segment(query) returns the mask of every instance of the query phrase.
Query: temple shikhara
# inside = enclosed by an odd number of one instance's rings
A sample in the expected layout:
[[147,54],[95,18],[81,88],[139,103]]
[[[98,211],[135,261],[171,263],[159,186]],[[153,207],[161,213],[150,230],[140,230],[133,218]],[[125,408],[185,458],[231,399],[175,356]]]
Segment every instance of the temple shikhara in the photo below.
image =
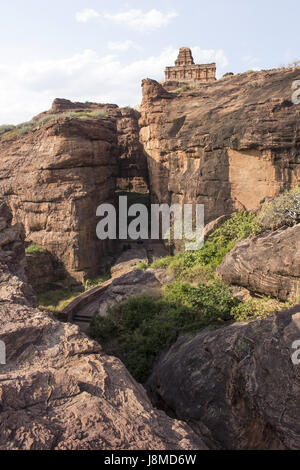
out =
[[216,80],[216,63],[206,64],[195,64],[192,54],[191,49],[187,47],[181,47],[179,53],[178,57],[175,62],[175,66],[166,67],[165,74],[165,80],[190,81],[197,81],[210,82]]

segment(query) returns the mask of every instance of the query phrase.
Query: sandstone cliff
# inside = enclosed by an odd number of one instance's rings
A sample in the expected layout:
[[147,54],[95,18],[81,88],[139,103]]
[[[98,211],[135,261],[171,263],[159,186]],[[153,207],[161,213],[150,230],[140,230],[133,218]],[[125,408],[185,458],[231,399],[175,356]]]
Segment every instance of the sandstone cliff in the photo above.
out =
[[12,210],[15,221],[24,223],[26,236],[47,249],[72,277],[76,281],[82,282],[86,276],[95,276],[101,267],[103,258],[116,245],[110,241],[99,241],[96,236],[96,209],[102,202],[115,202],[115,192],[118,187],[118,177],[122,182],[122,188],[135,187],[147,188],[147,175],[146,162],[138,140],[138,114],[132,110],[121,110],[115,105],[105,105],[74,103],[64,100],[55,100],[50,111],[41,114],[34,119],[35,124],[28,134],[10,139],[5,136],[0,140],[0,195],[5,196]]
[[103,353],[100,346],[83,335],[75,325],[58,322],[49,315],[32,307],[34,297],[24,275],[25,255],[22,243],[24,233],[20,225],[10,226],[11,215],[6,205],[0,201],[0,272],[1,292],[0,315],[0,340],[6,344],[6,365],[0,365],[0,449],[5,450],[76,450],[96,449],[100,450],[165,449],[206,449],[205,445],[186,424],[169,418],[164,412],[153,409],[144,389],[136,383],[120,361]]
[[148,159],[150,185],[154,200],[163,203],[205,203],[206,223],[237,209],[255,209],[264,198],[274,196],[283,189],[300,182],[300,164],[299,157],[300,135],[299,130],[300,106],[292,104],[292,83],[299,78],[299,70],[278,70],[243,74],[217,81],[214,83],[189,86],[180,88],[181,84],[177,83],[177,90],[171,92],[155,81],[148,79],[143,81],[143,98],[140,123],[141,129],[141,137]]

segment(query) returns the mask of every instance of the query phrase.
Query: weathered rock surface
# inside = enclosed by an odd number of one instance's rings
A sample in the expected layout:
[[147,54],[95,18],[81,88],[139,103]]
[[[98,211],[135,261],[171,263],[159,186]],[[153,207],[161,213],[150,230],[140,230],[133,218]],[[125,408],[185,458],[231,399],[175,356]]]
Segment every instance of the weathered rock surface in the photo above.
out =
[[[96,216],[96,209],[102,203],[114,203],[118,177],[126,177],[127,185],[139,186],[146,178],[146,161],[141,149],[138,138],[138,113],[130,109],[120,110],[116,105],[82,104],[59,99],[54,101],[51,109],[35,118],[37,123],[39,119],[49,116],[50,120],[41,126],[37,126],[25,136],[9,140],[0,140],[0,194],[6,198],[13,212],[14,221],[24,223],[26,236],[46,248],[71,276],[76,281],[83,282],[84,278],[95,276],[102,267],[104,258],[115,246],[115,242],[98,240],[96,234],[96,226],[99,220]],[[99,111],[104,114],[97,117],[73,117],[70,112],[88,112]],[[120,162],[129,163],[122,166]]]
[[[142,386],[136,383],[120,361],[103,353],[100,346],[81,334],[77,326],[56,321],[53,317],[30,306],[32,294],[24,276],[24,257],[19,226],[10,227],[11,216],[6,206],[0,203],[1,242],[0,257],[1,288],[0,317],[0,340],[6,344],[6,365],[0,365],[0,449],[36,450],[43,449],[69,450],[82,449],[128,450],[133,449],[206,449],[205,445],[186,424],[170,418],[163,412],[153,408]],[[16,264],[18,260],[22,260],[21,265]]]
[[81,119],[65,117],[51,120],[40,129],[36,129],[21,139],[0,143],[1,162],[0,169],[0,194],[5,196],[13,212],[14,220],[23,222],[27,237],[44,247],[65,266],[66,271],[76,280],[82,282],[85,274],[92,276],[101,264],[101,258],[110,248],[108,241],[99,241],[96,236],[96,210],[99,204],[114,201],[115,181],[117,173],[117,144],[114,124],[112,120],[103,118],[81,120]]
[[[37,301],[34,293],[30,285],[28,284],[26,274],[26,260],[24,246],[24,241],[25,235],[23,226],[19,223],[12,226],[12,214],[4,200],[0,198],[0,303],[11,302],[20,302],[28,306],[36,306]],[[0,324],[1,326],[1,317]]]
[[147,160],[142,145],[139,140],[139,131],[140,131],[138,122],[140,117],[140,114],[132,108],[123,108],[119,110],[120,114],[117,120],[117,133],[119,154],[118,165],[119,165],[118,172],[117,187],[119,190],[132,191],[140,193],[145,193],[149,192],[148,179],[148,173]]
[[253,292],[275,297],[284,300],[300,301],[300,224],[293,227],[242,241],[229,253],[226,256],[218,270],[218,275],[223,281],[227,283],[244,287]]
[[65,272],[61,263],[56,260],[48,251],[42,251],[44,252],[34,254],[26,255],[26,273],[29,284],[34,288],[35,292],[38,292],[49,289],[55,285],[59,286],[60,281],[65,278]]
[[284,188],[288,188],[300,182],[300,163],[299,158],[300,134],[299,130],[300,106],[293,105],[291,88],[293,81],[299,79],[299,70],[285,70],[265,71],[239,75],[207,84],[194,84],[194,88],[175,93],[170,93],[158,83],[149,79],[143,81],[143,98],[140,123],[141,129],[140,135],[148,160],[150,185],[154,201],[162,203],[201,203],[205,205],[206,223],[216,219],[237,209],[255,209],[265,197],[273,197]]
[[293,342],[300,339],[300,304],[298,307],[278,313],[267,319],[247,323],[240,323],[221,328],[215,331],[205,331],[192,338],[180,338],[175,345],[161,357],[148,384],[154,402],[171,414],[188,422],[195,431],[203,436],[210,449],[300,449],[300,366],[292,363],[292,354],[296,351],[292,348]]

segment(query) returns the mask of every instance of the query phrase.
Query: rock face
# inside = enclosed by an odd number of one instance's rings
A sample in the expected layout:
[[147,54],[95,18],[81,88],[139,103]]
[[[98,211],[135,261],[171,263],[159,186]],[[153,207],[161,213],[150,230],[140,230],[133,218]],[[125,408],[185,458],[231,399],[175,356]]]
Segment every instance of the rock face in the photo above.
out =
[[[25,136],[10,140],[1,140],[0,145],[1,162],[0,167],[0,195],[5,196],[12,210],[15,221],[24,223],[26,236],[48,250],[76,282],[83,282],[86,277],[94,277],[102,267],[104,257],[116,246],[113,241],[99,241],[96,235],[96,226],[99,220],[96,216],[96,208],[103,203],[114,203],[118,176],[129,186],[132,179],[135,187],[147,179],[145,159],[139,148],[137,125],[138,115],[132,110],[120,110],[116,105],[105,105],[73,103],[66,100],[55,100],[51,110],[36,117],[36,122],[47,116],[50,120],[41,126],[37,126]],[[73,117],[74,112],[100,112],[104,115],[92,117]],[[130,164],[123,166],[119,162],[127,160]]]
[[299,130],[300,106],[292,104],[292,83],[299,78],[299,70],[277,70],[239,75],[207,84],[193,84],[193,88],[171,93],[159,83],[149,79],[143,81],[143,98],[140,123],[141,129],[140,135],[148,160],[150,184],[154,202],[163,203],[201,203],[205,205],[206,223],[240,208],[255,209],[264,198],[274,196],[283,189],[300,183],[300,163],[299,158],[300,134]]
[[240,242],[231,252],[227,254],[221,265],[218,269],[218,275],[220,279],[227,283],[244,287],[253,292],[275,297],[284,300],[300,301],[300,224],[285,230],[280,230],[276,232],[272,232],[264,236],[260,236]]
[[117,120],[117,134],[119,154],[118,165],[118,173],[117,186],[119,190],[132,191],[140,193],[145,193],[149,192],[148,179],[148,173],[147,160],[142,145],[139,141],[139,127],[138,122],[140,115],[138,112],[130,108],[124,108],[119,111],[121,115]]
[[25,233],[22,224],[19,223],[11,226],[12,216],[11,212],[3,199],[0,199],[0,297],[1,303],[12,302],[21,302],[27,306],[35,306],[37,302],[35,295],[30,285],[28,284],[25,272],[26,268],[26,260],[24,246]]
[[300,306],[287,311],[278,313],[270,318],[246,324],[236,324],[213,331],[205,331],[192,338],[181,338],[159,361],[148,384],[154,402],[171,414],[188,422],[195,431],[203,436],[210,449],[300,449],[300,366],[292,364],[292,356],[295,351],[292,347],[294,342],[300,339]]
[[64,280],[65,276],[65,272],[60,262],[58,262],[49,252],[45,251],[40,253],[34,254],[26,255],[26,273],[28,281],[35,291],[36,292],[47,290],[57,284],[60,280]]
[[0,449],[32,450],[49,449],[83,450],[94,449],[104,450],[159,449],[206,449],[205,445],[186,424],[168,417],[164,412],[153,409],[144,389],[136,383],[120,361],[103,353],[100,346],[83,335],[75,325],[60,323],[51,316],[32,307],[34,297],[24,275],[24,251],[20,226],[10,227],[11,214],[6,205],[0,202],[0,270],[1,280],[0,327],[0,340],[6,344],[6,365],[0,365]]

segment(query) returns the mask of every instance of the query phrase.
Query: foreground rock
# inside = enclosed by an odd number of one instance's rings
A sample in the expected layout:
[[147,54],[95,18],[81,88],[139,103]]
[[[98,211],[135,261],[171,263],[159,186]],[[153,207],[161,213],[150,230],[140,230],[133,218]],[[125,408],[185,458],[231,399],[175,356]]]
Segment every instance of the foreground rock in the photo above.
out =
[[300,301],[300,224],[293,227],[243,241],[238,244],[225,258],[218,270],[218,274],[221,279],[227,283],[244,287],[253,292],[275,297],[284,300]]
[[210,448],[223,449],[300,449],[300,366],[293,364],[291,357],[294,351],[292,347],[293,342],[300,339],[300,306],[287,311],[278,313],[270,318],[246,324],[236,324],[213,331],[205,331],[192,338],[181,338],[159,361],[148,383],[154,402],[174,416],[187,421],[197,433],[201,434]]
[[1,299],[0,306],[0,340],[6,344],[6,365],[0,365],[0,449],[104,449],[108,450],[153,449],[206,449],[205,445],[186,424],[169,418],[164,412],[153,409],[143,387],[137,384],[120,361],[103,353],[100,346],[81,334],[77,326],[56,321],[49,315],[30,306],[34,301],[31,290],[26,283],[24,274],[25,254],[21,244],[23,236],[20,226],[10,227],[11,216],[6,206],[0,203],[0,260]]

